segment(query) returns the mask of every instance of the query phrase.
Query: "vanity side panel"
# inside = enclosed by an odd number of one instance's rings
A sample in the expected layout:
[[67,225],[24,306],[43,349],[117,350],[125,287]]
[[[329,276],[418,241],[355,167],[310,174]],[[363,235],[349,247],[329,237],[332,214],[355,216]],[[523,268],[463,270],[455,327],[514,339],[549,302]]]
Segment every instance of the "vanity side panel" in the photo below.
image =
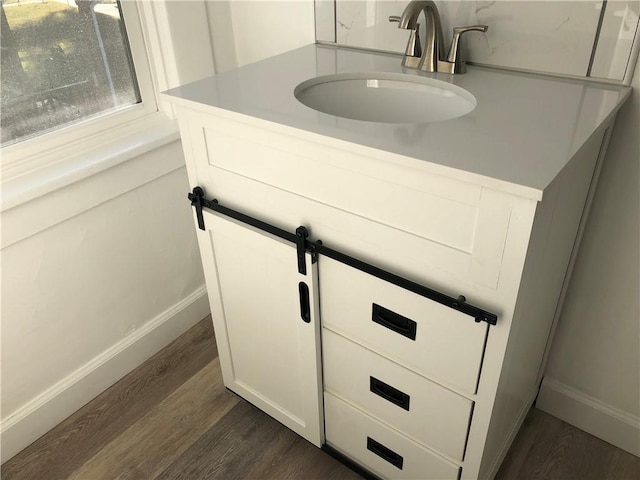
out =
[[517,297],[519,291],[538,201],[486,189],[483,193],[491,203],[501,203],[511,205],[507,237],[504,247],[503,267],[501,271],[496,296],[500,306],[495,312],[498,316],[497,324],[490,327],[487,339],[482,370],[478,386],[474,411],[468,437],[467,448],[461,475],[462,480],[478,480],[479,476],[488,431],[495,411],[495,403],[506,351],[513,323]]
[[197,184],[197,176],[194,161],[195,157],[191,138],[195,136],[191,124],[191,119],[193,115],[188,112],[190,111],[181,107],[175,106],[180,134],[182,146],[185,156],[185,165],[190,186],[193,186]]
[[[215,330],[218,353],[221,360],[221,368],[224,384],[230,386],[233,382],[233,370],[231,366],[231,354],[220,293],[220,288],[218,280],[216,263],[209,232],[199,229],[195,209],[191,209],[203,270],[214,330]],[[198,121],[199,115],[191,110],[176,105],[175,108],[178,121],[190,189],[200,184],[202,180],[202,175],[197,166],[202,160],[203,153],[207,154],[203,141],[202,128]],[[187,191],[183,200],[187,202]]]
[[539,388],[539,374],[568,267],[601,147],[604,131],[599,131],[585,144],[545,191],[543,199],[537,208],[523,274],[506,351],[480,470],[479,478],[493,478],[536,396]]

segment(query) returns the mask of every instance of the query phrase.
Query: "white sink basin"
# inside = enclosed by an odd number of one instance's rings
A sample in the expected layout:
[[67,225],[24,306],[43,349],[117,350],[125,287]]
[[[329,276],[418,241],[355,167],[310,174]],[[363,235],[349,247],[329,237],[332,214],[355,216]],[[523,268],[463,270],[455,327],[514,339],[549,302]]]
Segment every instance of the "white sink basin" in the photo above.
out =
[[419,123],[444,121],[462,116],[472,111],[477,104],[475,97],[466,90],[446,82],[430,78],[411,75],[384,73],[346,73],[317,77],[303,82],[295,88],[294,95],[302,104],[321,112],[350,119],[388,123]]

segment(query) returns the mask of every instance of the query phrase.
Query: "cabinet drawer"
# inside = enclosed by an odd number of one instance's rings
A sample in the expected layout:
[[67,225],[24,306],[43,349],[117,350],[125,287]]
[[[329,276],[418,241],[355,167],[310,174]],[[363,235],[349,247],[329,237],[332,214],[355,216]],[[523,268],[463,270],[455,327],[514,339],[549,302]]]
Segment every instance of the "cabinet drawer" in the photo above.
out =
[[368,415],[344,402],[331,394],[325,392],[325,423],[326,443],[338,451],[360,464],[373,473],[384,478],[413,479],[457,479],[460,467],[435,453],[421,446],[395,431],[387,427]]
[[319,262],[320,296],[323,326],[354,340],[387,357],[440,383],[468,394],[475,394],[482,361],[484,346],[488,327],[487,323],[476,323],[472,317],[462,313],[328,258],[322,256]]
[[376,418],[396,428],[414,439],[431,447],[457,460],[462,460],[473,402],[434,383],[398,365],[326,329],[323,329],[323,365],[325,390],[343,397],[370,413]]

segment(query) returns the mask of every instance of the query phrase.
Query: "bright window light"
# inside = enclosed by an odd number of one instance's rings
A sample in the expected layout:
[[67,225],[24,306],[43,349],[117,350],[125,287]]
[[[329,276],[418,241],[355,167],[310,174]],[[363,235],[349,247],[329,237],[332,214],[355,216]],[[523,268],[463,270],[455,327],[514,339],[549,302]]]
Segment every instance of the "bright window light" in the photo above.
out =
[[75,123],[126,108],[141,101],[119,1],[111,0],[0,0],[1,19],[0,120],[0,133],[3,146],[11,144]]

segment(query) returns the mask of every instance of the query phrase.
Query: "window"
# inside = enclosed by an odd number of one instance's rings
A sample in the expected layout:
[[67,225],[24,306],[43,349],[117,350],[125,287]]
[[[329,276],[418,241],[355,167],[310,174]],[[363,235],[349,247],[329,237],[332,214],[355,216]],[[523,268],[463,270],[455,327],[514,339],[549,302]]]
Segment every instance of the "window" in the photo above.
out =
[[119,2],[112,0],[30,0],[1,0],[1,71],[2,77],[0,123],[3,146],[99,115],[123,109],[142,102],[134,69]]

